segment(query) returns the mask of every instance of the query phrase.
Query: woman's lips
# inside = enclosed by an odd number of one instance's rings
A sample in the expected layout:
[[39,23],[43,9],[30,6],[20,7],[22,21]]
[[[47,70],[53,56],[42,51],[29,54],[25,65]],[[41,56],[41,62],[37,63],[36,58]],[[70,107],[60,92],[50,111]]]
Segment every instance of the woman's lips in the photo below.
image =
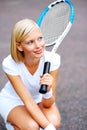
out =
[[42,52],[42,49],[37,49],[39,50],[34,51],[34,53],[39,54],[43,53]]

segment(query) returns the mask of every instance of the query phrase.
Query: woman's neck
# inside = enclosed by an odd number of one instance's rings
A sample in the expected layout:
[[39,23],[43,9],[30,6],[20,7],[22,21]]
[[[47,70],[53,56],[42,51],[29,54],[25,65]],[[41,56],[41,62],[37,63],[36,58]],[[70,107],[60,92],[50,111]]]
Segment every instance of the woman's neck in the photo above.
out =
[[30,73],[33,75],[36,71],[39,65],[40,59],[35,60],[37,59],[33,60],[33,61],[28,60],[30,61],[24,61],[24,63]]
[[40,61],[40,59],[38,58],[36,59],[26,59],[24,60],[24,64],[30,67],[33,65],[37,65]]

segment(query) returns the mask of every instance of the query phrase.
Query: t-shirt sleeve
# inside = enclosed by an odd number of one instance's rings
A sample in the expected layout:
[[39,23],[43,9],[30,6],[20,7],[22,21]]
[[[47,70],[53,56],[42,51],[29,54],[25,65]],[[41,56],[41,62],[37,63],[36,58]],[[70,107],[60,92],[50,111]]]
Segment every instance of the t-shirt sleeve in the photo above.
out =
[[14,76],[19,75],[18,73],[18,69],[17,64],[12,58],[10,55],[4,59],[2,63],[2,68],[4,72],[11,75],[16,75]]
[[48,61],[51,63],[50,71],[55,71],[53,70],[59,69],[61,63],[61,59],[59,54],[57,53],[52,53],[48,51],[45,51],[45,62]]
[[50,71],[55,71],[53,70],[59,69],[61,62],[61,60],[60,55],[59,55],[56,53],[55,52],[52,56],[51,61],[50,60],[51,64]]

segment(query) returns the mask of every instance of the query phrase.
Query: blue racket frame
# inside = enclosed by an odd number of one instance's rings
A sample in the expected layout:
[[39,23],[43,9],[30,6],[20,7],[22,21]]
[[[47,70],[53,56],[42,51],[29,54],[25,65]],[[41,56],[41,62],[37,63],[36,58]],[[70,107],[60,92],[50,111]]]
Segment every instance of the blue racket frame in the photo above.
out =
[[74,7],[71,1],[69,0],[60,0],[62,1],[58,0],[52,3],[43,10],[38,20],[37,21],[38,26],[40,27],[42,21],[44,17],[50,8],[52,8],[52,6],[56,4],[57,2],[57,4],[61,2],[65,2],[68,3],[71,9],[70,20],[68,20],[72,23],[73,23],[75,15],[74,11]]

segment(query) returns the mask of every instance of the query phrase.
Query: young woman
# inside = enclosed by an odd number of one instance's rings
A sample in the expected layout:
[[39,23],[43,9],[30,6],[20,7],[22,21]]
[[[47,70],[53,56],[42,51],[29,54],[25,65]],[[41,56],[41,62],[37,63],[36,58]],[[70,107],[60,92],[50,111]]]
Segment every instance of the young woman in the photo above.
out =
[[[58,76],[58,71],[60,64],[60,56],[57,54],[52,54],[50,73],[44,74],[43,76],[43,71],[44,61],[49,60],[50,54],[50,52],[46,51],[45,48],[45,43],[40,29],[36,23],[32,20],[28,19],[24,19],[16,23],[13,29],[11,37],[11,45],[10,50],[11,48],[11,54],[4,59],[2,63],[2,67],[8,79],[8,81],[3,89],[1,90],[0,95],[0,113],[2,116],[6,124],[6,128],[9,130],[41,130],[39,129],[48,130],[58,130],[58,129],[60,125],[60,115],[55,103],[56,84]],[[45,94],[40,94],[39,91],[41,84],[45,84],[48,86],[47,89],[47,93]]]

